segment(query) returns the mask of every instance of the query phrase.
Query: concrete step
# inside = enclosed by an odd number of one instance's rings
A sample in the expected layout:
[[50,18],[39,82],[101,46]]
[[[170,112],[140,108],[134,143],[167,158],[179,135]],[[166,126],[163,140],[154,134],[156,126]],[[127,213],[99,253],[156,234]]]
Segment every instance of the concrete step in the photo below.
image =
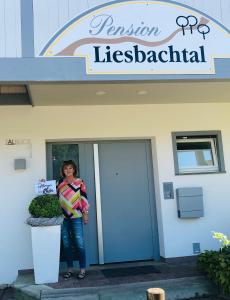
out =
[[215,286],[202,276],[187,277],[174,279],[161,280],[145,282],[114,285],[97,287],[93,287],[56,289],[50,287],[46,285],[34,285],[33,275],[26,275],[20,275],[17,280],[13,285],[16,297],[17,300],[34,300],[38,299],[51,300],[77,300],[130,300],[146,300],[146,291],[148,288],[159,287],[164,289],[166,293],[166,300],[170,300],[187,299],[195,296],[208,295],[217,295],[217,290]]

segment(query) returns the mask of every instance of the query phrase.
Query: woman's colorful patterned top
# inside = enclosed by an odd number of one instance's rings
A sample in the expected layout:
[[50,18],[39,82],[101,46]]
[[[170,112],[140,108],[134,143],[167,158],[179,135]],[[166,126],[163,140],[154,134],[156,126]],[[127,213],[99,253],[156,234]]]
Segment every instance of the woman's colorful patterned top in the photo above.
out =
[[69,183],[64,179],[63,179],[58,182],[57,189],[61,207],[65,218],[78,218],[83,216],[81,215],[89,209],[85,185],[82,179],[78,178],[76,178],[71,184]]

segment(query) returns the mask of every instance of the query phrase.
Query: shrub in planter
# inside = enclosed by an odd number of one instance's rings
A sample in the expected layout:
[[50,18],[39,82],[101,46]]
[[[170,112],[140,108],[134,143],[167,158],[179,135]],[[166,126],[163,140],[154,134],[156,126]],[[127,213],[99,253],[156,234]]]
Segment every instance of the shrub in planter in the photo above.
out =
[[62,210],[61,210],[58,198],[56,195],[43,195],[33,198],[29,206],[29,211],[32,217],[31,217],[27,219],[27,223],[32,226],[42,226],[57,225],[62,223]]
[[43,217],[50,218],[62,215],[62,213],[59,202],[57,196],[53,195],[42,195],[34,198],[31,202],[29,206],[29,210],[30,214],[34,217]]
[[221,292],[228,295],[230,294],[230,248],[229,246],[230,242],[226,236],[221,233],[214,233],[213,237],[219,240],[221,244],[221,247],[219,251],[206,251],[198,256],[198,268],[210,279],[218,286]]
[[32,244],[33,262],[35,282],[36,284],[53,283],[58,282],[59,267],[60,247],[60,241],[61,225],[63,221],[62,211],[60,207],[59,201],[57,196],[53,195],[42,195],[34,198],[31,202],[28,209],[31,215],[31,217],[27,219],[27,224],[31,225],[31,236]]

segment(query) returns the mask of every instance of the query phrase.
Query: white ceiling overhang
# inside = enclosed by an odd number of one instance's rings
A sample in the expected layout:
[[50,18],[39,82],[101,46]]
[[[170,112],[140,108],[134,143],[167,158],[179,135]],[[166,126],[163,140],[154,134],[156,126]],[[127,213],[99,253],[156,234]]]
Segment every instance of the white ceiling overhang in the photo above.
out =
[[184,81],[156,82],[104,83],[33,83],[28,86],[32,104],[35,106],[44,106],[99,105],[153,104],[190,103],[199,103],[230,102],[230,81],[215,81]]

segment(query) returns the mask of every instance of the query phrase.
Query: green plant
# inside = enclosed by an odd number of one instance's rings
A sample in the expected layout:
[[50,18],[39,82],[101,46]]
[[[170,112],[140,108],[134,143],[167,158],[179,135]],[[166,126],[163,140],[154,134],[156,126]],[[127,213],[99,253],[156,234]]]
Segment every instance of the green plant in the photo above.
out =
[[221,249],[225,248],[225,247],[229,246],[230,242],[230,240],[228,240],[227,236],[222,233],[218,232],[214,232],[213,230],[212,234],[213,232],[213,238],[219,240],[219,241],[221,245]]
[[32,200],[29,206],[29,211],[32,216],[36,218],[41,217],[49,218],[61,216],[63,214],[62,213],[57,195],[40,195],[42,196],[38,196],[33,199]]
[[230,294],[230,248],[229,246],[230,242],[227,237],[227,236],[221,233],[217,232],[213,232],[213,238],[218,239],[221,244],[220,251],[206,251],[198,256],[198,268],[210,279],[215,282],[221,291],[225,294]]

